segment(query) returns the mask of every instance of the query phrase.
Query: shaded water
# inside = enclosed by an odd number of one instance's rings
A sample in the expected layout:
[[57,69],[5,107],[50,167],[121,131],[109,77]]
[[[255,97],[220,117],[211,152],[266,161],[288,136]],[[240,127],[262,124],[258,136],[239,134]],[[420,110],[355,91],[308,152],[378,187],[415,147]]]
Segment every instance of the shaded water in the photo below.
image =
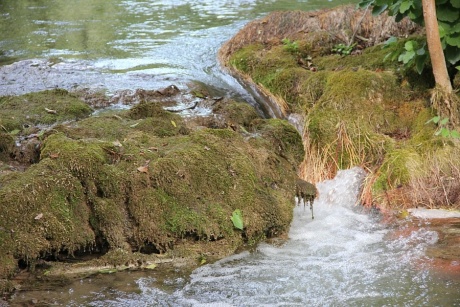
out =
[[[393,230],[380,223],[377,216],[364,212],[356,205],[358,192],[365,172],[358,168],[339,172],[335,179],[317,184],[320,196],[315,202],[315,219],[311,220],[309,209],[297,205],[288,240],[280,245],[260,244],[255,252],[244,252],[199,268],[188,277],[177,274],[160,274],[141,272],[105,277],[96,277],[91,280],[84,280],[59,291],[37,294],[47,298],[47,302],[75,306],[460,306],[460,277],[444,275],[432,271],[430,259],[425,256],[425,249],[438,241],[438,233],[423,227],[411,232],[406,236],[396,237],[390,235]],[[18,295],[17,301],[30,299],[34,294]]]

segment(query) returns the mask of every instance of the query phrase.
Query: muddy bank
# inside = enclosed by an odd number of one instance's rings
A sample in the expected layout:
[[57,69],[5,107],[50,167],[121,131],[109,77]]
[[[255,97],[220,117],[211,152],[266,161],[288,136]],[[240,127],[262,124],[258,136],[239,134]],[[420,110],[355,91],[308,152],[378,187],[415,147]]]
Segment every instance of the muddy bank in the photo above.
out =
[[[301,138],[295,129],[284,120],[262,119],[251,106],[211,95],[207,89],[198,87],[185,94],[174,86],[165,88],[153,91],[140,90],[130,94],[131,99],[141,101],[128,108],[114,106],[93,112],[101,106],[111,106],[110,99],[99,94],[71,93],[61,89],[18,96],[0,97],[1,112],[0,175],[0,274],[2,291],[17,288],[14,278],[19,271],[26,269],[44,280],[61,277],[63,272],[84,274],[105,269],[114,270],[148,266],[177,259],[187,259],[185,263],[195,265],[226,256],[245,246],[250,246],[265,238],[284,235],[291,221],[298,166],[304,155]],[[231,221],[237,209],[244,226]],[[180,112],[198,112],[203,116],[180,116]],[[88,257],[92,260],[81,263],[68,264],[75,259],[83,260]]]

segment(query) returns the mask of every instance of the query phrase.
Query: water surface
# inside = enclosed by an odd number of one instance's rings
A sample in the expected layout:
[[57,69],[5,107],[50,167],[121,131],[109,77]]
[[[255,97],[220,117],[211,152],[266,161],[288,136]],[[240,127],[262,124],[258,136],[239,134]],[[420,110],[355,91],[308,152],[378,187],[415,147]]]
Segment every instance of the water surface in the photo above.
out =
[[276,10],[310,10],[352,2],[357,0],[333,0],[329,1],[315,0],[225,0],[221,1],[173,0],[153,1],[87,0],[72,1],[64,0],[2,0],[0,4],[0,63],[7,64],[28,59],[58,59],[64,62],[50,68],[30,62],[39,68],[25,73],[17,68],[0,73],[0,95],[17,94],[57,87],[69,89],[77,86],[106,88],[110,91],[139,88],[155,89],[173,84],[181,86],[192,80],[197,80],[231,92],[244,91],[235,80],[222,72],[216,61],[216,53],[221,44],[230,38],[249,21]]

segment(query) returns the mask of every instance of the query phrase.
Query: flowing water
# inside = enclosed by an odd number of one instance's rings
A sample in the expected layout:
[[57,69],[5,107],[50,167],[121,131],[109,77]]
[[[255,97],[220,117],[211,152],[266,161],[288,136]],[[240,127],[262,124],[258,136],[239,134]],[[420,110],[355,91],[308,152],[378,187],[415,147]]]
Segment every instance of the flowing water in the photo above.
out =
[[[1,0],[0,5],[0,64],[14,64],[0,71],[0,95],[23,93],[58,87],[68,89],[76,87],[96,87],[110,91],[141,88],[146,89],[156,89],[174,84],[180,87],[192,80],[203,82],[226,92],[231,92],[251,101],[251,98],[235,80],[221,71],[216,61],[216,53],[221,44],[230,38],[249,21],[275,10],[310,10],[352,2],[357,0],[203,0],[172,0],[150,1],[112,0],[80,0],[76,1],[58,0]],[[16,61],[34,59],[23,64]],[[24,70],[22,64],[31,69]],[[54,64],[57,58],[62,62]]]
[[178,273],[156,274],[146,272],[128,273],[118,273],[113,276],[100,276],[82,280],[65,288],[40,294],[17,294],[16,301],[28,301],[37,296],[45,297],[48,304],[62,304],[72,306],[373,306],[460,306],[460,277],[434,272],[425,253],[425,249],[438,241],[438,233],[422,226],[405,236],[392,236],[393,229],[379,222],[378,216],[365,212],[356,205],[358,193],[365,173],[360,167],[339,172],[335,179],[317,184],[320,196],[314,202],[315,220],[311,219],[310,210],[297,205],[288,240],[277,245],[263,243],[253,252],[243,252],[197,269],[189,276]]
[[[17,292],[11,304],[40,301],[50,305],[93,306],[419,306],[460,306],[460,278],[455,275],[434,272],[424,251],[438,241],[438,233],[425,227],[409,230],[405,236],[394,236],[394,229],[380,222],[378,216],[360,210],[355,204],[363,172],[358,168],[340,172],[336,179],[318,184],[320,196],[315,202],[315,219],[311,220],[309,209],[297,206],[288,240],[277,245],[262,243],[252,252],[244,252],[197,269],[191,275],[180,272],[133,272],[94,276],[65,287],[41,292]],[[112,92],[124,89],[155,89],[172,84],[184,87],[189,81],[199,81],[247,100],[252,99],[236,81],[222,71],[216,61],[216,49],[249,21],[274,10],[291,9],[309,10],[338,5],[350,1],[296,0],[203,0],[124,1],[120,0],[0,0],[0,95],[24,93],[57,87],[67,88],[84,87],[98,88]]]

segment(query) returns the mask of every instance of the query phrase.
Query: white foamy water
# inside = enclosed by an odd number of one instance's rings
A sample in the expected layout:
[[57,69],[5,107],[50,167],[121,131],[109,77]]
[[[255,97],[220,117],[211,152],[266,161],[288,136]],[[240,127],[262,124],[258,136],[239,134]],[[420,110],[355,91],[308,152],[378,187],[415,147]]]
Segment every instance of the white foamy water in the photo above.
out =
[[437,233],[422,228],[403,238],[385,239],[389,230],[379,223],[377,217],[361,210],[356,204],[364,173],[362,169],[355,168],[338,173],[335,179],[317,184],[320,195],[314,204],[315,217],[312,221],[309,207],[297,206],[288,239],[281,247],[261,243],[255,252],[244,252],[199,268],[193,272],[188,283],[181,278],[169,281],[170,285],[176,284],[176,290],[168,292],[155,287],[155,278],[142,277],[136,281],[140,290],[138,294],[118,292],[113,299],[91,300],[90,306],[423,306],[460,306],[459,282],[436,277],[420,264],[426,248],[438,240]]

